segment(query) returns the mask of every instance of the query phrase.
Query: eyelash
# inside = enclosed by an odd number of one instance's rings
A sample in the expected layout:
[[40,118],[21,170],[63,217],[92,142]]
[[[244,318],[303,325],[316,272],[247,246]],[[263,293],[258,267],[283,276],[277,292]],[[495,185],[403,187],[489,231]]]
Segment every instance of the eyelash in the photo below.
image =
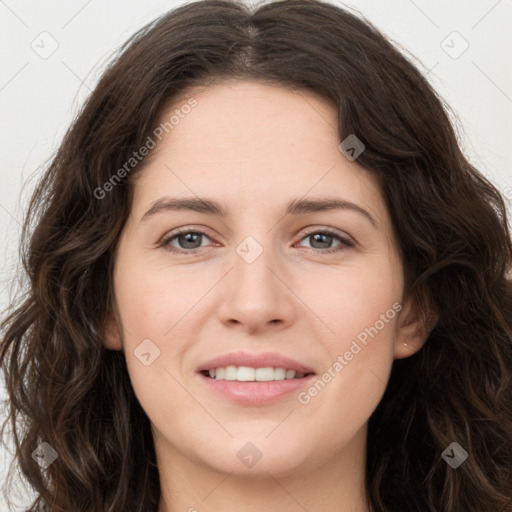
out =
[[[165,247],[169,252],[185,254],[194,254],[202,248],[190,249],[178,249],[171,246],[170,242],[180,235],[193,234],[198,234],[210,238],[207,234],[201,231],[186,228],[172,233],[166,236],[159,242],[158,247]],[[327,249],[320,249],[310,248],[314,251],[325,254],[330,254],[342,251],[348,247],[354,247],[355,244],[350,240],[332,231],[325,229],[327,230],[313,230],[307,233],[305,233],[301,240],[315,234],[320,234],[332,236],[340,241],[341,245],[335,248]]]

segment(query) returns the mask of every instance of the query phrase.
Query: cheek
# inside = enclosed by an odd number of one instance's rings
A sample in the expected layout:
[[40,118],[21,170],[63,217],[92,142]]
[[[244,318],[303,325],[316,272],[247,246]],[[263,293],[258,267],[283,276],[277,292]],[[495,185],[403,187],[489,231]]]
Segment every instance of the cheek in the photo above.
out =
[[306,392],[298,401],[303,404],[309,404],[319,417],[326,421],[329,414],[334,414],[329,409],[335,402],[343,406],[343,413],[339,411],[339,421],[347,411],[352,411],[354,420],[366,420],[382,397],[393,364],[396,325],[401,305],[401,282],[394,270],[388,265],[380,267],[376,265],[363,268],[340,271],[336,276],[317,280],[317,284],[322,285],[309,294],[309,303],[314,305],[313,309],[322,320],[326,333],[322,349],[326,352],[324,359],[326,364],[315,386]]
[[[132,385],[139,400],[145,409],[158,401],[154,391],[168,384],[170,389],[174,385],[170,374],[175,374],[175,362],[180,360],[186,348],[186,338],[175,334],[185,327],[191,315],[191,306],[196,302],[194,290],[198,283],[192,279],[189,286],[184,286],[183,278],[176,278],[177,272],[164,271],[143,263],[142,257],[137,261],[127,257],[117,260],[115,274],[116,299],[123,328],[123,347]],[[172,344],[165,341],[172,338]]]
[[[350,341],[376,324],[381,338],[391,337],[395,318],[397,313],[396,306],[401,299],[400,279],[389,265],[384,268],[369,265],[361,268],[346,268],[327,273],[318,273],[302,291],[301,297],[310,308],[322,321],[326,331],[325,339],[332,350],[339,350],[350,345]],[[364,342],[364,333],[360,337]]]
[[141,255],[138,262],[129,260],[119,261],[116,270],[116,297],[122,320],[127,332],[131,333],[132,338],[148,337],[163,341],[163,337],[169,337],[171,329],[182,327],[182,320],[186,323],[195,303],[204,295],[209,286],[207,280],[199,279],[197,273],[188,272],[178,268],[162,268],[158,264],[149,266]]

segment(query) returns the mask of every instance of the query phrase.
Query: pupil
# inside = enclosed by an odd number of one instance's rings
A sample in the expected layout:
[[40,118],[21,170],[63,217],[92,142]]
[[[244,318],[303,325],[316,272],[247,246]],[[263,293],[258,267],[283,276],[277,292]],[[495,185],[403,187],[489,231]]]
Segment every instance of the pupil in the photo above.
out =
[[188,248],[197,248],[194,246],[190,246],[187,244],[194,244],[194,240],[190,240],[190,237],[195,237],[202,236],[197,233],[188,233],[184,235],[182,235],[185,239],[185,247]]
[[315,234],[313,235],[312,235],[316,243],[318,241],[317,238],[320,237],[327,238],[327,241],[324,241],[320,240],[320,244],[321,243],[327,244],[328,247],[330,242],[332,238],[332,236],[331,235],[323,234]]

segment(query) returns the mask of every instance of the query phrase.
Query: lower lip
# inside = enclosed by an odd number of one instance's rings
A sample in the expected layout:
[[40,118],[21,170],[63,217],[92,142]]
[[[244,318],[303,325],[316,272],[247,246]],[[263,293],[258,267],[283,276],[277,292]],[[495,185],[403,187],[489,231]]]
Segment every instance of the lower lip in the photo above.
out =
[[274,402],[294,392],[298,392],[303,388],[310,385],[315,376],[314,374],[309,375],[299,379],[289,379],[273,381],[255,382],[245,382],[225,380],[219,380],[208,377],[199,372],[199,376],[210,389],[231,400],[239,404],[256,406]]

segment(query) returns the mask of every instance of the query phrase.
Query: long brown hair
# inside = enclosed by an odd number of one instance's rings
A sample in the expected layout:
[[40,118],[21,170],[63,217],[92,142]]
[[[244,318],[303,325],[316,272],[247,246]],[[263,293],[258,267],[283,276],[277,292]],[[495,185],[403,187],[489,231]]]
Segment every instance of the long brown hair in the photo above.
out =
[[[425,329],[432,313],[438,319],[423,348],[411,357],[395,360],[386,393],[369,420],[366,478],[369,503],[374,511],[482,512],[512,511],[512,288],[507,276],[512,260],[512,248],[503,197],[463,156],[445,105],[416,66],[368,21],[330,3],[313,0],[282,0],[253,8],[234,1],[206,0],[183,5],[144,27],[120,49],[74,121],[30,200],[21,239],[22,262],[28,278],[26,289],[5,315],[0,357],[9,396],[9,416],[3,426],[12,426],[16,465],[37,496],[29,510],[72,512],[156,511],[161,494],[150,423],[133,392],[122,351],[107,351],[102,343],[106,315],[115,305],[111,277],[117,241],[129,214],[136,166],[101,199],[97,193],[148,139],[167,103],[190,86],[226,79],[257,80],[313,92],[333,102],[339,113],[340,142],[353,133],[366,145],[357,162],[376,176],[397,233],[406,276],[405,295],[415,300],[425,315]],[[58,453],[58,461],[43,470],[31,455],[44,440]],[[468,458],[455,470],[440,455],[455,441],[468,452]]]

